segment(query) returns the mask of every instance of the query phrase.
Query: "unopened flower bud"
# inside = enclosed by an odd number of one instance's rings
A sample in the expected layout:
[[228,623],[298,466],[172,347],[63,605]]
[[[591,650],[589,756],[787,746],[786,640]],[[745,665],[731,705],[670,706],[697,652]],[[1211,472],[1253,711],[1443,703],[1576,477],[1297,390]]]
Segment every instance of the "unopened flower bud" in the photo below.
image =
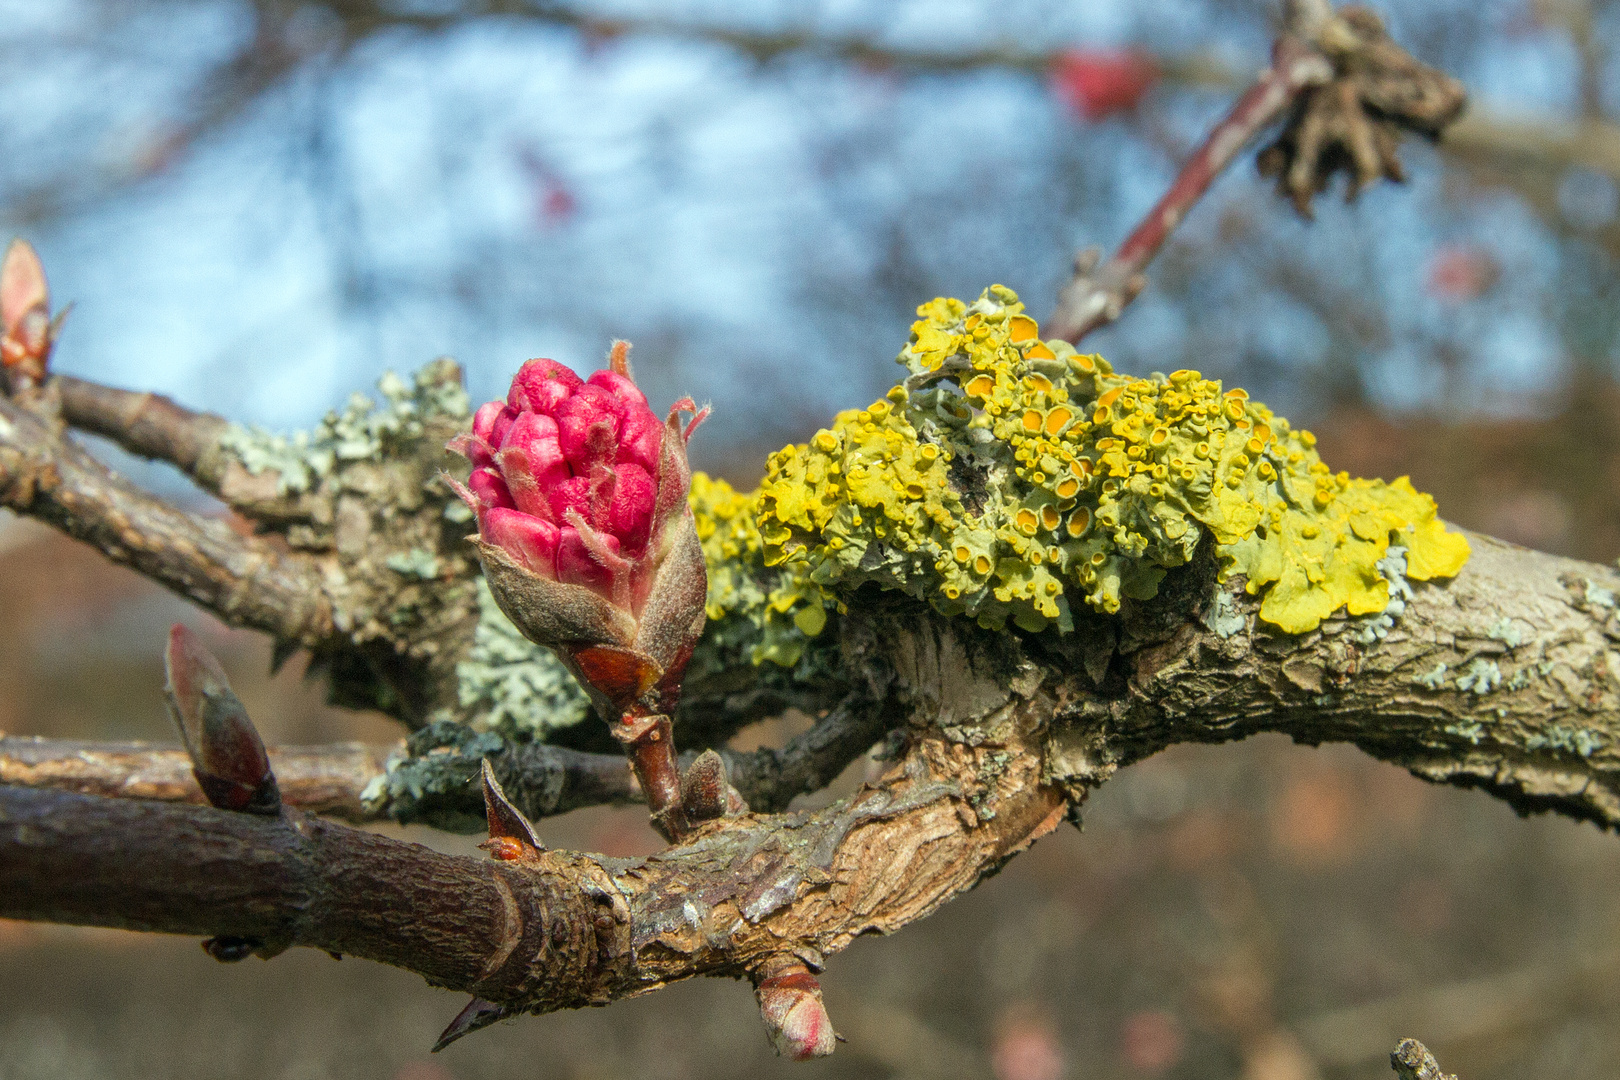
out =
[[832,1054],[838,1039],[824,1006],[819,982],[803,963],[794,958],[772,966],[772,973],[756,980],[756,996],[767,1031],[767,1035],[778,1055],[798,1062]]
[[[479,551],[491,589],[501,608],[529,639],[553,648],[585,683],[605,715],[614,721],[633,708],[666,714],[672,711],[681,675],[703,625],[707,574],[687,498],[690,482],[686,442],[707,413],[683,398],[660,423],[629,375],[626,342],[614,345],[610,367],[583,379],[553,359],[530,360],[516,374],[506,399],[489,402],[476,411],[471,432],[450,444],[474,466],[467,484],[455,487],[477,516]],[[680,413],[695,414],[683,428]]]
[[210,804],[218,808],[269,815],[280,813],[279,791],[262,741],[242,703],[234,693],[218,661],[184,625],[173,625],[165,653],[166,693],[169,708],[193,765],[193,773]]
[[14,391],[23,385],[36,385],[45,381],[50,352],[60,331],[61,314],[54,322],[49,315],[49,292],[41,261],[32,246],[21,239],[12,241],[0,266],[0,370],[4,375],[0,388],[9,383]]

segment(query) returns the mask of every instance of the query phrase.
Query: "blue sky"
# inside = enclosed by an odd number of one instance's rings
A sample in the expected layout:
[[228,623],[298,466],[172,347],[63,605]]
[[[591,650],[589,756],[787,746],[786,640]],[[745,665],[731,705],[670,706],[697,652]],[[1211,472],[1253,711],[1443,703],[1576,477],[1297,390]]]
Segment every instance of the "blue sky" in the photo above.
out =
[[[639,372],[656,402],[688,392],[716,403],[710,447],[798,433],[883,389],[914,306],[938,289],[969,294],[996,280],[1018,288],[1044,316],[1076,246],[1115,243],[1171,179],[1175,153],[1193,142],[1230,99],[1225,93],[1166,87],[1138,119],[1085,124],[1068,114],[1038,79],[1006,70],[900,77],[806,56],[759,67],[724,45],[646,35],[593,44],[568,29],[502,19],[434,36],[386,33],[340,59],[318,60],[163,170],[41,222],[11,222],[42,250],[57,299],[78,303],[57,358],[61,371],[166,392],[190,404],[275,428],[307,425],[386,369],[409,370],[442,353],[463,361],[475,400],[493,396],[522,359],[545,354],[590,369],[618,334],[638,342]],[[1557,316],[1545,299],[1559,259],[1541,223],[1512,196],[1456,202],[1440,157],[1420,146],[1405,151],[1412,184],[1370,191],[1355,208],[1324,200],[1315,225],[1298,224],[1244,163],[1225,176],[1184,227],[1189,243],[1213,245],[1229,212],[1260,221],[1246,259],[1199,269],[1202,305],[1189,308],[1152,287],[1122,323],[1089,341],[1121,367],[1180,367],[1189,349],[1212,374],[1239,375],[1243,355],[1306,371],[1329,362],[1332,344],[1319,317],[1255,285],[1256,266],[1277,245],[1331,281],[1338,268],[1391,323],[1390,340],[1361,357],[1378,400],[1396,409],[1442,405],[1448,388],[1426,356],[1433,336],[1455,337],[1473,359],[1470,407],[1501,411],[1558,382],[1563,363]],[[10,192],[44,178],[68,192],[134,173],[186,110],[195,82],[251,30],[238,3],[11,3],[0,5],[6,63],[0,117],[16,155],[0,171]],[[928,48],[1137,44],[1166,53],[1209,50],[1241,70],[1264,62],[1264,7],[1234,17],[1197,2],[962,3],[600,4],[590,10],[767,30],[790,26]],[[1563,34],[1524,24],[1525,9],[1504,3],[1483,16],[1492,33],[1458,72],[1491,108],[1557,116],[1573,108],[1573,56]],[[1439,244],[1484,244],[1505,271],[1491,302],[1455,310],[1424,293],[1425,265]],[[898,236],[917,289],[875,289]],[[1385,5],[1397,34],[1444,5]],[[550,184],[567,192],[573,211],[549,218],[541,204]],[[295,32],[317,47],[332,28],[312,17]]]

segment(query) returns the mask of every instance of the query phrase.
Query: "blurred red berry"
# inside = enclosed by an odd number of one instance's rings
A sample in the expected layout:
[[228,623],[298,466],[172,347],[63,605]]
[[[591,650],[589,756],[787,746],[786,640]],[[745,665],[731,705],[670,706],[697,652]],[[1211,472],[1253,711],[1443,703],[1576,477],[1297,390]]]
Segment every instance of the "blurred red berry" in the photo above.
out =
[[997,1080],[1060,1080],[1065,1070],[1064,1055],[1056,1033],[1049,1021],[1037,1015],[1022,1015],[1026,1008],[1016,1007],[1004,1019],[997,1034],[992,1052],[992,1068]]
[[1471,245],[1449,245],[1438,249],[1430,259],[1426,287],[1430,295],[1443,301],[1461,303],[1476,299],[1491,289],[1500,277],[1500,267],[1489,252]]
[[1180,1024],[1173,1015],[1162,1010],[1145,1010],[1130,1015],[1122,1025],[1120,1047],[1121,1057],[1135,1070],[1146,1073],[1159,1073],[1175,1065],[1181,1058],[1184,1048],[1184,1039]]
[[1072,49],[1059,53],[1050,66],[1050,79],[1054,92],[1084,120],[1094,121],[1135,108],[1145,94],[1158,81],[1159,71],[1156,62],[1147,54],[1134,50],[1104,49]]

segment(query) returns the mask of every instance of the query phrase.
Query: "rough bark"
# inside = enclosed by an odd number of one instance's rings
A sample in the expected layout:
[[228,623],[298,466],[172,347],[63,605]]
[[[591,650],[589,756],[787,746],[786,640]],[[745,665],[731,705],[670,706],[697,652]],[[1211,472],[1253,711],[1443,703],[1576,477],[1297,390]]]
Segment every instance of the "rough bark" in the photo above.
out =
[[[864,932],[889,932],[934,910],[1050,828],[1118,767],[1179,741],[1226,742],[1269,729],[1309,743],[1343,739],[1429,778],[1485,788],[1525,810],[1554,810],[1611,827],[1620,825],[1615,746],[1620,727],[1610,653],[1620,575],[1475,536],[1475,556],[1455,581],[1419,586],[1391,627],[1364,618],[1294,638],[1258,627],[1240,581],[1215,585],[1212,565],[1197,563],[1167,578],[1157,600],[1129,607],[1117,621],[1085,620],[1073,636],[990,634],[912,604],[874,595],[844,633],[845,662],[871,676],[904,719],[908,750],[881,781],[821,812],[723,817],[657,856],[629,862],[558,851],[501,866],[447,858],[288,812],[275,821],[214,810],[17,789],[3,792],[0,872],[10,884],[0,915],[251,938],[271,948],[300,943],[394,963],[507,1008],[539,1011],[612,1000],[698,974],[741,976],[786,953],[815,966]],[[1496,685],[1476,690],[1474,661],[1497,664]],[[1431,676],[1440,663],[1465,677]]]
[[316,565],[265,540],[238,535],[226,521],[188,514],[134,487],[56,431],[43,418],[0,395],[0,505],[40,519],[211,610],[227,622],[265,631],[282,640],[306,645],[320,642],[332,632],[332,607]]
[[1104,698],[1075,704],[1081,722],[1060,738],[1059,755],[1073,760],[1077,776],[1099,776],[1178,741],[1221,742],[1261,731],[1280,731],[1303,743],[1348,742],[1427,779],[1485,789],[1524,811],[1552,810],[1610,828],[1620,827],[1620,659],[1614,648],[1620,629],[1615,616],[1620,577],[1613,568],[1539,553],[1472,533],[1473,555],[1458,577],[1448,582],[1415,583],[1404,614],[1379,638],[1369,634],[1372,622],[1336,620],[1307,635],[1292,637],[1257,627],[1251,598],[1239,595],[1234,606],[1245,614],[1246,630],[1223,638],[1203,620],[1158,622],[1147,612],[1123,622],[1120,664],[1109,671],[1114,691]]
[[[187,763],[144,748],[0,748],[0,915],[243,939],[265,954],[300,944],[397,964],[510,1012],[599,1004],[699,974],[803,979],[860,934],[898,930],[973,885],[1051,828],[1120,767],[1180,741],[1221,742],[1276,730],[1303,742],[1346,741],[1432,780],[1483,788],[1525,811],[1550,810],[1620,829],[1620,579],[1614,571],[1473,536],[1474,556],[1455,580],[1410,586],[1398,614],[1331,621],[1295,637],[1262,625],[1240,579],[1220,584],[1210,552],[1165,577],[1157,597],[1107,617],[1081,612],[1074,633],[990,633],[912,601],[861,590],[790,670],[749,663],[752,642],[733,638],[694,658],[687,705],[713,709],[703,730],[714,742],[766,709],[844,703],[784,751],[727,756],[729,776],[759,811],[783,808],[889,732],[896,762],[882,780],[820,812],[735,814],[704,822],[662,854],[632,861],[519,847],[495,862],[444,856],[284,808],[274,817],[196,806]],[[475,768],[493,751],[500,783],[535,814],[634,796],[624,761],[537,744],[520,748],[454,723],[469,719],[460,672],[481,620],[465,526],[438,477],[445,440],[466,426],[466,404],[453,363],[435,362],[409,387],[394,379],[386,408],[328,417],[322,458],[156,397],[59,378],[0,399],[0,504],[45,520],[227,618],[315,652],[340,703],[383,708],[426,734],[445,724],[469,737],[453,748],[424,742],[417,760],[451,762],[438,791],[450,813],[468,814],[458,752]],[[1391,171],[1393,136],[1350,123],[1390,88],[1337,53],[1331,82],[1320,68],[1332,12],[1301,0],[1290,19],[1320,16],[1300,42],[1285,34],[1273,65],[1111,264],[1066,296],[1080,327],[1123,306],[1169,231],[1248,138],[1313,86],[1343,99],[1296,115],[1292,193],[1313,192],[1331,146],[1347,145],[1357,166]],[[252,522],[255,536],[176,508],[121,481],[63,433],[64,424],[104,434],[134,452],[174,462]],[[364,753],[290,751],[271,759],[290,800],[349,815],[380,774]]]

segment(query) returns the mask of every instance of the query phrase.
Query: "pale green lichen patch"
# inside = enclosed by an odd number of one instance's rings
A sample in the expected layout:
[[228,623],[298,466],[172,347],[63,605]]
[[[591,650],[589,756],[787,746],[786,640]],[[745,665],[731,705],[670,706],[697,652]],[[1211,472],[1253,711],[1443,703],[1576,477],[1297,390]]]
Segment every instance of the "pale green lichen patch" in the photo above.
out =
[[1487,635],[1490,639],[1500,641],[1510,650],[1515,649],[1524,643],[1527,639],[1523,632],[1519,629],[1512,617],[1504,615],[1488,629]]
[[441,567],[440,561],[435,555],[421,548],[413,548],[406,552],[396,552],[389,555],[385,561],[387,568],[403,575],[424,580],[431,580],[438,577]]
[[1495,661],[1482,658],[1475,658],[1464,672],[1456,677],[1455,685],[1460,690],[1482,696],[1491,692],[1498,688],[1502,681],[1502,673],[1499,666]]
[[1538,732],[1527,739],[1525,745],[1527,750],[1552,749],[1577,754],[1583,758],[1589,758],[1606,744],[1606,739],[1599,733],[1586,728],[1573,729],[1554,724],[1544,732]]
[[467,792],[477,781],[483,760],[506,749],[507,743],[499,732],[477,731],[448,720],[431,723],[411,735],[407,743],[407,754],[390,759],[384,773],[374,778],[361,793],[361,802],[373,813],[383,812],[399,822],[423,822],[448,831],[468,833],[480,831],[487,827],[483,815],[468,812]]
[[431,362],[413,376],[409,384],[389,370],[376,384],[383,401],[379,404],[361,393],[353,394],[344,410],[330,412],[314,429],[285,436],[233,423],[220,438],[220,447],[237,458],[251,475],[274,470],[280,495],[304,493],[345,462],[375,458],[396,442],[421,436],[424,422],[437,417],[463,418],[469,415],[469,403],[454,362],[443,359]]
[[477,717],[472,726],[517,741],[545,741],[553,731],[580,723],[591,713],[591,705],[582,688],[549,650],[526,639],[500,610],[485,580],[477,579],[479,617],[472,646],[457,668],[459,706]]
[[1439,690],[1444,686],[1449,669],[1446,663],[1441,662],[1436,664],[1434,668],[1426,673],[1415,678],[1413,681],[1431,690]]
[[1474,745],[1479,745],[1484,739],[1484,728],[1478,721],[1469,721],[1445,725],[1444,731],[1457,737],[1465,740]]
[[[1070,598],[1111,614],[1125,598],[1151,599],[1166,571],[1186,563],[1205,537],[1212,537],[1224,579],[1241,573],[1250,594],[1263,594],[1259,617],[1285,631],[1303,634],[1340,609],[1355,617],[1389,612],[1394,580],[1454,576],[1468,556],[1467,539],[1445,530],[1431,501],[1402,478],[1390,483],[1332,473],[1314,451],[1314,440],[1244,394],[1187,370],[1141,379],[1116,374],[1102,358],[1080,355],[1062,341],[1045,342],[1012,291],[995,285],[971,305],[943,298],[924,304],[900,361],[911,374],[884,399],[838,416],[833,426],[772,456],[765,479],[752,501],[765,564],[787,574],[769,602],[778,613],[842,605],[852,590],[868,581],[924,599],[944,614],[970,617],[986,628],[1070,629]],[[1405,549],[1404,571],[1390,572],[1391,544]]]
[[1238,607],[1231,593],[1225,588],[1217,586],[1211,601],[1203,617],[1204,626],[1219,637],[1228,638],[1247,628],[1247,617]]

